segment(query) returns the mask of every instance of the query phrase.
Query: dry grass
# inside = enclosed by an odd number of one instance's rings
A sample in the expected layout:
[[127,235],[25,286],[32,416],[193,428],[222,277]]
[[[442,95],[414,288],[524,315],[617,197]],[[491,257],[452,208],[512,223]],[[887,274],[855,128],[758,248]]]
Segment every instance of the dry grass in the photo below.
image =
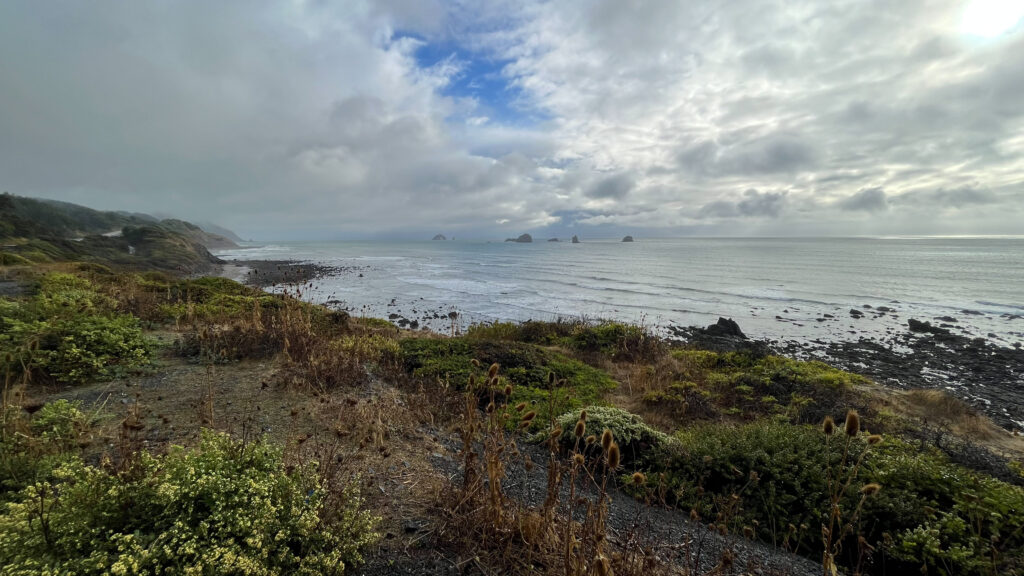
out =
[[991,449],[999,453],[1010,454],[1018,458],[1024,457],[1024,437],[1013,434],[998,426],[966,403],[943,390],[935,389],[918,389],[902,392],[886,391],[884,396],[879,398],[879,402],[887,405],[897,414],[948,430],[954,434]]

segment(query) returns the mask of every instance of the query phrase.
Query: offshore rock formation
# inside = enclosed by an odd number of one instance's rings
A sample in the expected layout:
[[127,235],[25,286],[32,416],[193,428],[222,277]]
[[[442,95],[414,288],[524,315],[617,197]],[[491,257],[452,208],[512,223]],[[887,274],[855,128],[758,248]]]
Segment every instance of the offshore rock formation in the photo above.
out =
[[527,243],[531,243],[533,240],[531,234],[523,234],[516,238],[508,238],[504,241],[506,242]]
[[634,242],[634,240],[632,236],[626,235],[622,240],[622,242]]
[[445,236],[442,234],[436,234],[432,239],[432,240],[437,241],[443,241],[447,240]]

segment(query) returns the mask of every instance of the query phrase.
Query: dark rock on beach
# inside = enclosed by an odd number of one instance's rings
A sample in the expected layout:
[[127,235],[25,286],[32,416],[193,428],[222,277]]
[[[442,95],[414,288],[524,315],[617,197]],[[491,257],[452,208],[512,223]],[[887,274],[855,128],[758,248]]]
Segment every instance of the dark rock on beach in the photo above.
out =
[[704,332],[710,336],[731,337],[742,339],[747,339],[746,335],[742,332],[737,322],[733,320],[720,317],[716,323],[705,328]]
[[683,327],[671,326],[667,329],[674,336],[680,338],[690,345],[698,348],[721,352],[728,352],[743,351],[758,355],[764,355],[769,353],[770,349],[767,342],[749,340],[734,320],[720,317],[716,323],[705,328],[695,327]]
[[950,331],[941,327],[933,326],[929,321],[919,321],[915,319],[908,319],[908,325],[911,332],[922,333],[926,333],[938,335],[949,335]]

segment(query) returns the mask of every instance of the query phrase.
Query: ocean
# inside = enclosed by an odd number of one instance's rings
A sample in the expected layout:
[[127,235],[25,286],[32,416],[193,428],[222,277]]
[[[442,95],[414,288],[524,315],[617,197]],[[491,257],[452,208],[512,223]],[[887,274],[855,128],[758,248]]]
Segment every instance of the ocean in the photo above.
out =
[[448,333],[451,328],[450,312],[457,312],[461,327],[475,322],[541,320],[569,317],[621,320],[664,330],[671,326],[708,325],[721,317],[734,318],[748,336],[778,340],[831,341],[883,337],[906,329],[910,318],[946,325],[955,333],[981,337],[1007,347],[1024,339],[1024,238],[731,238],[637,239],[634,243],[606,240],[519,243],[452,241],[300,243],[276,243],[218,252],[225,260],[294,260],[318,263],[339,269],[304,291],[303,298],[344,308],[356,315],[414,320],[421,326]]

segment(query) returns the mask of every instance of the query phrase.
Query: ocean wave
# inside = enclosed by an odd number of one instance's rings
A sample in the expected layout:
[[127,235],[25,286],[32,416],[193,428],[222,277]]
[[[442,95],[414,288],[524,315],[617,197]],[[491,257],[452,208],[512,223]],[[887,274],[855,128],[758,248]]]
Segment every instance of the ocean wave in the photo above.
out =
[[987,301],[981,300],[977,300],[976,303],[983,306],[992,306],[1017,310],[1024,310],[1024,305],[1008,304]]

